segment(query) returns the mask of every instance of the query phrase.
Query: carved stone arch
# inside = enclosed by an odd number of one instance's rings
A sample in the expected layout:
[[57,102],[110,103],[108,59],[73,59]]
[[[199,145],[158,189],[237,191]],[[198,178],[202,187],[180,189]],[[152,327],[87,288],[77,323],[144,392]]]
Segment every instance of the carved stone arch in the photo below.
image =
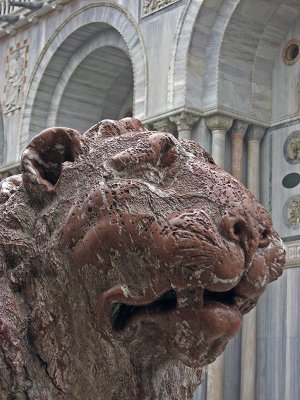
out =
[[[147,86],[147,76],[146,57],[141,33],[136,23],[129,13],[120,6],[104,2],[94,4],[90,4],[79,9],[68,17],[59,27],[54,33],[39,57],[35,68],[31,76],[29,83],[23,110],[20,146],[20,152],[24,149],[29,138],[46,127],[48,114],[56,87],[62,71],[53,78],[50,71],[53,66],[54,57],[65,52],[64,44],[70,44],[70,40],[75,39],[73,43],[77,42],[77,47],[73,46],[72,53],[66,54],[65,66],[74,53],[80,50],[84,43],[102,31],[113,30],[117,33],[123,42],[122,46],[126,45],[126,52],[121,52],[128,58],[128,54],[132,65],[133,73],[133,103],[134,115],[139,118],[144,118],[146,112]],[[47,92],[43,94],[43,83],[47,80]]]
[[168,81],[168,108],[171,109],[185,104],[186,84],[187,55],[194,26],[197,16],[202,5],[205,0],[188,0],[179,22],[172,51]]
[[[203,6],[196,22],[189,49],[190,66],[187,78],[187,89],[188,93],[187,98],[192,100],[191,106],[198,107],[202,109],[219,109],[219,94],[218,90],[219,72],[220,51],[223,41],[224,33],[240,0],[225,1],[220,3],[216,1],[213,5],[207,0]],[[201,42],[200,51],[198,49],[199,40]]]
[[240,0],[234,0],[230,2],[222,2],[222,4],[208,0],[190,0],[187,4],[184,11],[177,31],[175,43],[173,48],[171,64],[169,76],[168,95],[168,107],[171,108],[183,106],[188,106],[201,108],[206,107],[216,106],[217,102],[217,91],[218,59],[223,33],[234,9]]
[[218,72],[218,104],[223,108],[237,112],[241,115],[247,115],[262,121],[270,121],[272,117],[272,72],[277,59],[281,54],[281,48],[289,30],[300,13],[300,2],[285,0],[279,0],[263,3],[258,0],[240,0],[234,11],[224,32],[219,55]]
[[[101,56],[101,50],[105,50],[106,57],[109,53],[123,57],[126,64],[125,69],[130,70],[127,76],[127,83],[132,86],[132,69],[129,52],[125,42],[118,32],[114,29],[108,28],[98,33],[90,40],[84,43],[76,53],[71,57],[60,76],[52,98],[47,119],[47,126],[58,126],[63,124],[61,106],[64,100],[66,89],[69,85],[76,70],[84,63],[88,56],[98,53]],[[119,115],[103,115],[102,117],[105,118],[117,119]],[[94,122],[99,122],[98,121],[87,121],[87,128]],[[99,118],[101,118],[101,109],[99,110]],[[68,121],[62,125],[68,125]],[[107,50],[109,49],[113,50],[110,52]],[[114,49],[118,49],[119,51],[114,51]],[[100,92],[98,96],[100,98]]]
[[184,9],[177,33],[173,51],[169,76],[168,97],[168,109],[185,106],[197,108],[201,110],[223,110],[254,118],[261,121],[269,121],[271,117],[272,99],[272,71],[276,57],[279,53],[281,44],[291,26],[299,15],[300,3],[287,0],[279,0],[263,3],[258,0],[237,0],[218,2],[212,2],[208,0],[190,0]]

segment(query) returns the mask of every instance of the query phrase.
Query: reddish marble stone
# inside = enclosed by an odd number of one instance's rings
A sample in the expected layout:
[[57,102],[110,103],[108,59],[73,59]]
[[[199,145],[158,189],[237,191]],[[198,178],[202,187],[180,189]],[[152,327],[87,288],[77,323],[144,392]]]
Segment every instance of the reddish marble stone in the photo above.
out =
[[147,131],[138,120],[127,118],[120,121],[102,121],[82,135],[69,128],[54,128],[45,130],[32,140],[22,156],[22,174],[3,181],[0,187],[1,252],[0,371],[1,399],[131,399],[189,399],[202,378],[203,367],[214,360],[240,328],[243,314],[252,309],[268,283],[278,278],[283,271],[284,249],[266,211],[240,182],[216,166],[210,156],[196,142],[178,141],[169,133]]

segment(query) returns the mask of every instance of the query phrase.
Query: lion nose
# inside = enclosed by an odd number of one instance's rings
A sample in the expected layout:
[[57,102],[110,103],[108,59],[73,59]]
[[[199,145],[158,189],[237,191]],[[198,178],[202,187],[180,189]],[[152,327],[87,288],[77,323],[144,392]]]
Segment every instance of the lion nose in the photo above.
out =
[[231,217],[226,215],[222,217],[221,224],[221,228],[224,234],[230,239],[240,243],[245,250],[249,250],[251,249],[255,251],[258,247],[263,248],[267,247],[271,241],[271,234],[270,229],[260,226],[258,227],[259,224],[255,224],[244,220],[243,218],[237,217]]

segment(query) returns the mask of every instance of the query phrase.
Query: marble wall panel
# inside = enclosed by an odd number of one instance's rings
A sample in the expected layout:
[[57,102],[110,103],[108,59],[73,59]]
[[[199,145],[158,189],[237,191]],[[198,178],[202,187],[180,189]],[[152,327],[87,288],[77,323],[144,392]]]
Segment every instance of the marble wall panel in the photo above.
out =
[[286,383],[285,388],[285,399],[296,399],[300,398],[300,385],[299,378],[300,356],[300,319],[296,317],[299,316],[300,312],[299,287],[300,283],[300,267],[296,268],[291,268],[288,270],[287,291],[287,310],[286,321],[287,330],[286,349],[286,374],[285,379]]
[[224,355],[224,366],[225,364],[223,379],[223,387],[224,385],[223,394],[223,400],[239,400],[240,398],[241,370],[241,331],[228,343]]
[[271,284],[266,292],[260,300],[257,309],[257,334],[256,373],[256,400],[285,400],[285,390],[286,360],[286,325],[287,303],[287,283],[288,275],[286,271],[281,279]]
[[[281,51],[277,55],[276,63],[273,72],[273,87],[272,116],[273,120],[279,120],[284,117],[291,116],[300,115],[300,105],[299,98],[300,88],[300,58],[294,65],[287,65],[283,63]],[[296,21],[289,31],[288,34],[281,43],[281,49],[282,50],[287,41],[293,38],[300,39],[300,16]]]
[[205,119],[204,118],[200,118],[198,122],[193,126],[191,139],[199,143],[204,149],[210,153],[211,153],[212,139],[211,133],[210,132],[205,123]]
[[288,162],[284,155],[284,147],[287,142],[290,135],[294,132],[300,131],[300,121],[286,126],[284,126],[278,129],[274,129],[271,131],[272,135],[272,161],[271,177],[272,199],[272,214],[273,222],[275,227],[283,238],[300,235],[300,223],[296,221],[292,224],[288,224],[287,217],[287,209],[293,198],[299,194],[299,184],[293,188],[285,188],[282,184],[283,179],[289,174],[292,173],[300,174],[300,153],[295,163]]
[[[149,79],[149,83],[148,104],[147,113],[149,117],[154,116],[167,111],[168,87],[168,77],[171,60],[172,48],[174,41],[176,32],[176,28],[184,5],[179,2],[177,7],[173,8],[166,8],[164,13],[158,15],[154,14],[152,18],[147,20],[146,22],[142,22],[140,27],[143,33],[144,40],[147,44],[147,56]],[[184,59],[182,67],[185,68],[185,61]]]

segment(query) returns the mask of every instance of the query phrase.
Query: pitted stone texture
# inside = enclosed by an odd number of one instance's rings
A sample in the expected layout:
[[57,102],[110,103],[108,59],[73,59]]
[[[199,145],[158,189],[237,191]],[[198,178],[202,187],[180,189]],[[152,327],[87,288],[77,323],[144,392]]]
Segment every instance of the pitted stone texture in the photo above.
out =
[[0,371],[1,399],[95,399],[116,400],[190,399],[196,386],[201,382],[204,366],[216,359],[240,327],[243,314],[252,309],[268,283],[278,278],[283,269],[284,249],[267,213],[246,188],[230,175],[219,168],[199,145],[190,141],[178,141],[169,133],[147,131],[137,119],[125,119],[118,122],[103,120],[82,135],[69,128],[49,128],[32,140],[23,155],[22,174],[1,183],[1,229],[0,234],[1,252]]

